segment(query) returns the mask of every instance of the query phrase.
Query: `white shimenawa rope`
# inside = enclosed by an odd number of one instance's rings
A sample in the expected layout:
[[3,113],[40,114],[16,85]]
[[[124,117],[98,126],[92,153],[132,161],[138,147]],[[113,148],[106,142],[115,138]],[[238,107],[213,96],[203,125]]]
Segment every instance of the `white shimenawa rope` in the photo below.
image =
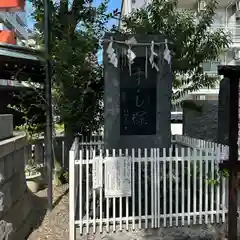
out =
[[[160,70],[159,69],[157,65],[154,61],[154,57],[159,55],[154,51],[154,46],[159,46],[163,44],[165,45],[165,49],[163,53],[163,58],[167,61],[171,69],[171,53],[168,47],[168,44],[173,44],[167,40],[166,38],[164,42],[157,42],[151,41],[151,43],[138,43],[134,37],[130,38],[129,40],[121,41],[113,40],[112,36],[111,39],[104,39],[101,41],[106,42],[110,42],[106,51],[108,55],[109,61],[111,63],[117,68],[118,66],[118,60],[117,55],[113,47],[113,42],[120,44],[127,45],[128,49],[124,55],[124,49],[122,52],[122,56],[126,55],[128,59],[128,64],[130,76],[132,75],[132,69],[131,65],[132,65],[135,58],[136,58],[136,54],[132,51],[132,46],[145,46],[145,53],[146,57],[145,62],[145,77],[147,80],[148,74],[148,48],[146,47],[150,46],[150,51],[151,51],[150,55],[149,60],[152,66],[152,68],[154,68],[158,71]],[[125,57],[122,62],[123,62],[123,65],[125,61]]]

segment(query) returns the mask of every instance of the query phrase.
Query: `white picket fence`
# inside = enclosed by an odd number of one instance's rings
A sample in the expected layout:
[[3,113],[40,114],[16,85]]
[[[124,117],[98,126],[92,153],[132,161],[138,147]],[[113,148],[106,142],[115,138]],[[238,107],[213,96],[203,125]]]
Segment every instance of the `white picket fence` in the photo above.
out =
[[[177,226],[208,223],[217,223],[225,221],[226,180],[223,176],[219,176],[219,171],[218,164],[223,146],[202,149],[198,148],[176,148],[174,152],[173,149],[152,149],[124,150],[82,149],[76,139],[70,152],[70,158],[69,167],[70,173],[69,186],[70,184],[69,215],[70,239],[74,240],[76,235],[76,229],[79,229],[79,234],[85,234],[99,232],[104,232],[164,227],[170,226]],[[112,165],[109,162],[113,163],[113,158],[124,157],[125,169],[127,164],[130,166],[130,191],[131,195],[106,196],[108,190],[110,185],[114,188],[114,176],[120,176],[114,171],[109,171]],[[123,180],[126,177],[122,171],[121,176]],[[120,189],[122,193],[126,193],[126,189]],[[123,183],[119,177],[118,182]],[[117,186],[126,186],[122,184]]]
[[[42,136],[41,138],[34,142],[34,144],[29,144],[29,145],[26,149],[26,153],[28,156],[25,163],[26,165],[33,160],[36,165],[41,166],[46,166],[44,139]],[[79,141],[80,148],[85,150],[89,149],[90,150],[96,149],[95,150],[103,148],[104,143],[103,140],[103,136],[99,135],[94,135],[90,137],[86,137],[80,136],[78,137]],[[69,164],[65,160],[65,139],[63,135],[59,135],[54,138],[54,157],[57,157],[58,161],[60,161],[62,167],[65,167],[66,164]]]
[[219,144],[214,142],[208,141],[202,139],[192,138],[188,136],[182,135],[173,135],[172,137],[172,141],[175,142],[180,143],[186,146],[191,148],[204,149],[212,149],[217,150],[215,149],[220,148],[222,152],[224,149],[228,148],[228,146]]
[[[26,165],[31,164],[32,161],[40,167],[46,166],[45,150],[44,137],[41,137],[32,144],[30,144],[24,149],[26,149],[26,153],[27,155],[25,163]],[[67,164],[68,164],[66,160],[65,162],[65,152],[64,154],[65,148],[65,141],[63,136],[56,136],[54,140],[54,146],[53,153],[55,158],[56,156],[59,162],[60,160],[61,166],[65,167],[64,166]]]

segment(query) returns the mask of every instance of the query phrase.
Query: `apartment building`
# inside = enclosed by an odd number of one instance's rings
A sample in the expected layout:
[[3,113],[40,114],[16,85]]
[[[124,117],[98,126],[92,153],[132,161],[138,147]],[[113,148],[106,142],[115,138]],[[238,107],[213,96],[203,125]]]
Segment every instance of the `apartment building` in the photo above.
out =
[[17,44],[19,45],[23,44],[20,42],[23,40],[27,40],[28,38],[28,33],[26,23],[26,13],[24,12],[0,12],[0,31],[8,30],[11,31],[15,32],[15,36],[17,41]]
[[[1,0],[0,3],[0,43],[12,44],[17,45],[23,45],[23,40],[27,40],[29,34],[27,30],[26,21],[26,13],[24,10],[24,1],[11,1],[13,2]],[[5,75],[1,69],[0,87],[1,90],[6,89],[12,89],[12,87],[22,87],[22,84],[16,81],[12,81],[10,77],[5,77],[9,74]],[[1,68],[2,70],[8,56],[12,57],[13,53],[9,51],[10,53],[2,48],[0,51],[1,55]]]
[[[214,61],[212,62],[203,63],[203,67],[206,72],[210,74],[217,74],[217,66],[220,64],[225,64],[234,65],[240,64],[240,1],[228,0],[219,0],[218,8],[214,17],[214,22],[211,28],[223,28],[231,34],[232,40],[232,44],[229,49],[226,50],[224,54]],[[219,87],[218,86],[214,89],[201,89],[200,91],[192,93],[187,97],[188,99],[203,100],[213,100],[218,98]],[[136,9],[146,6],[150,0],[122,0],[122,5],[121,12],[122,16],[130,13]],[[178,7],[184,9],[192,9],[197,11],[204,10],[205,5],[207,0],[178,0]]]

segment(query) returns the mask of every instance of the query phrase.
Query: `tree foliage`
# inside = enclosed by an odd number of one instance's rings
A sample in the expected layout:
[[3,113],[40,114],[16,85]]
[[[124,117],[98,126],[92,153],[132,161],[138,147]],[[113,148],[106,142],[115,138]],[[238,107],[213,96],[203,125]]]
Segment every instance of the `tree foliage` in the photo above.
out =
[[123,29],[119,30],[125,33],[136,34],[159,34],[170,40],[173,44],[169,46],[172,52],[172,67],[174,75],[174,79],[173,86],[175,90],[173,96],[173,100],[178,100],[190,92],[196,91],[202,88],[211,88],[215,86],[218,81],[218,78],[213,76],[209,76],[203,72],[202,64],[209,61],[216,60],[224,51],[229,46],[230,42],[229,34],[222,29],[213,29],[211,26],[214,20],[215,11],[218,4],[218,0],[209,0],[207,5],[203,11],[196,13],[196,10],[181,9],[177,7],[179,1],[175,0],[152,0],[150,4],[144,8],[137,9],[131,14],[123,18]]
[[[106,30],[105,26],[108,20],[106,14],[108,0],[104,0],[96,9],[92,7],[93,0],[73,0],[71,3],[66,0],[61,0],[56,3],[51,2],[50,8],[51,18],[51,55],[53,79],[53,100],[55,108],[55,114],[60,115],[61,122],[71,126],[73,132],[80,132],[84,133],[97,130],[101,124],[103,107],[102,102],[103,93],[102,74],[102,66],[98,64],[96,55],[99,49],[99,41]],[[34,8],[33,17],[36,22],[35,27],[38,33],[37,39],[40,40],[38,44],[43,44],[44,28],[44,8],[42,0],[31,0]]]
[[32,136],[36,134],[38,134],[44,132],[45,126],[45,118],[46,120],[45,111],[45,104],[44,93],[43,89],[35,89],[31,87],[30,87],[25,90],[15,91],[17,92],[12,92],[11,102],[9,102],[9,106],[8,107],[14,111],[13,113],[15,116],[15,121],[16,121],[16,115],[17,113],[21,117],[22,121],[21,121],[15,122],[15,123],[19,130],[24,130],[25,133]]

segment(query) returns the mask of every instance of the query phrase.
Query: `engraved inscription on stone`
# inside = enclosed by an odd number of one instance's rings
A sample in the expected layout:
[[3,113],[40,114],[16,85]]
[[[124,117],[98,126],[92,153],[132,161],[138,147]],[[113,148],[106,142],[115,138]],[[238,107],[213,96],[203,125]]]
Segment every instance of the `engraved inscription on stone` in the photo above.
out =
[[[137,61],[136,66],[133,67],[131,75],[122,75],[121,81],[125,82],[124,84],[120,84],[120,135],[156,135],[156,82],[154,85],[152,82],[154,82],[156,78],[156,74],[152,74],[150,79],[146,78],[144,66],[141,61]],[[150,71],[154,71],[151,68]]]
[[127,89],[121,89],[120,112],[120,131],[121,135],[156,135],[156,89],[150,88],[143,88],[138,93],[137,89],[131,88]]

